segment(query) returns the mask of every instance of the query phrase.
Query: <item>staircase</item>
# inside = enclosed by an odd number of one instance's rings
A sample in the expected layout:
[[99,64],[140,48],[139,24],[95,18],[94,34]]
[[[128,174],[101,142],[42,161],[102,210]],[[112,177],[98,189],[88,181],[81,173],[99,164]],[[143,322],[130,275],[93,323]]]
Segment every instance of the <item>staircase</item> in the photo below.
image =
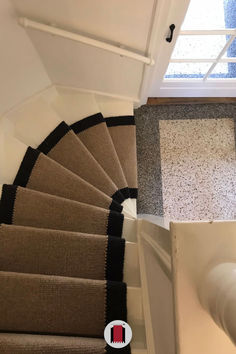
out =
[[0,276],[1,280],[0,297],[0,352],[12,354],[35,353],[112,353],[118,351],[105,344],[103,333],[106,324],[114,320],[123,320],[128,322],[133,332],[133,338],[130,345],[119,351],[120,353],[147,354],[141,289],[137,235],[136,201],[137,197],[137,167],[135,125],[132,102],[86,93],[69,94],[65,89],[45,98],[40,95],[7,114],[1,124],[1,139],[3,143],[0,158],[1,182],[0,227]]

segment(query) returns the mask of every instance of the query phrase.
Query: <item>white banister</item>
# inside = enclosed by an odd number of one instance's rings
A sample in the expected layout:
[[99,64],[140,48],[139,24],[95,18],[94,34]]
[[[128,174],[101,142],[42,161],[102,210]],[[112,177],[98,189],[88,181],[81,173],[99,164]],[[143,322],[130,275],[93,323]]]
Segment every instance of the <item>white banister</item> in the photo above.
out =
[[222,328],[236,345],[236,263],[222,263],[211,269],[204,277],[202,282],[200,283],[199,292],[200,301],[205,310],[207,311],[218,326]]
[[156,63],[153,59],[137,53],[122,48],[114,45],[109,44],[105,42],[97,40],[75,33],[71,32],[55,27],[47,25],[28,19],[24,17],[19,18],[19,22],[23,27],[27,28],[27,27],[38,30],[44,32],[71,40],[85,44],[98,48],[126,57],[139,61],[145,64],[153,66]]

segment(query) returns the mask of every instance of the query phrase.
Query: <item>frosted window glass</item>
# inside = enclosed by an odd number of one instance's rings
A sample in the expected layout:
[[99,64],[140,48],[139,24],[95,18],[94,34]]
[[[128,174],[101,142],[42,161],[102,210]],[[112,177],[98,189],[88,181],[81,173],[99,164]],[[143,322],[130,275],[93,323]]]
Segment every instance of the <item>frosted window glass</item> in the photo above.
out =
[[165,77],[166,78],[171,78],[175,79],[176,78],[203,78],[209,69],[211,65],[211,63],[170,63],[167,70]]
[[219,53],[223,48],[226,43],[226,35],[180,35],[176,43],[174,50],[172,54],[172,58],[185,59],[189,58],[192,59],[197,59],[202,58],[213,59],[217,57]]
[[236,63],[218,63],[215,68],[209,77],[210,78],[217,79],[221,78],[225,79],[230,78],[236,78]]
[[236,0],[191,0],[185,19],[182,25],[182,30],[193,29],[215,29],[236,28]]

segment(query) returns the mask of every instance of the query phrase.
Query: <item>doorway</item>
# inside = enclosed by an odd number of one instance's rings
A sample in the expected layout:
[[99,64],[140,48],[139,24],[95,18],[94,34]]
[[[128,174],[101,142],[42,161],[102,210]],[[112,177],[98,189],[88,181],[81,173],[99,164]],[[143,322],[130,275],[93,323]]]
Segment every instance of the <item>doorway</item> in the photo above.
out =
[[[176,26],[177,31],[174,34],[173,40],[170,44],[164,37],[158,60],[159,63],[149,95],[151,97],[236,97],[236,0],[190,0],[186,5],[178,8],[170,9],[171,14],[168,20],[173,22]],[[183,11],[180,17],[179,11]]]

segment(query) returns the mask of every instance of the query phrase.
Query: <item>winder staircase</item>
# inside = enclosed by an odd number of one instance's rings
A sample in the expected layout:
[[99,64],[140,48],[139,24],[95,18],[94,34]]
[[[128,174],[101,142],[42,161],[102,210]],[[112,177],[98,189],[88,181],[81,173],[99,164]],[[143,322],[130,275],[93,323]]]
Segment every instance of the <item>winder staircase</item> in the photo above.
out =
[[[2,150],[0,155],[1,187],[0,222],[0,282],[0,352],[12,354],[37,353],[62,353],[97,354],[118,352],[122,353],[147,354],[140,276],[137,236],[137,167],[135,125],[132,102],[79,92],[72,95],[59,93],[51,98],[37,97],[9,113],[2,122],[1,131]],[[103,332],[106,324],[114,320],[127,320],[133,331],[133,338],[130,345],[121,350],[116,350],[104,343]]]

